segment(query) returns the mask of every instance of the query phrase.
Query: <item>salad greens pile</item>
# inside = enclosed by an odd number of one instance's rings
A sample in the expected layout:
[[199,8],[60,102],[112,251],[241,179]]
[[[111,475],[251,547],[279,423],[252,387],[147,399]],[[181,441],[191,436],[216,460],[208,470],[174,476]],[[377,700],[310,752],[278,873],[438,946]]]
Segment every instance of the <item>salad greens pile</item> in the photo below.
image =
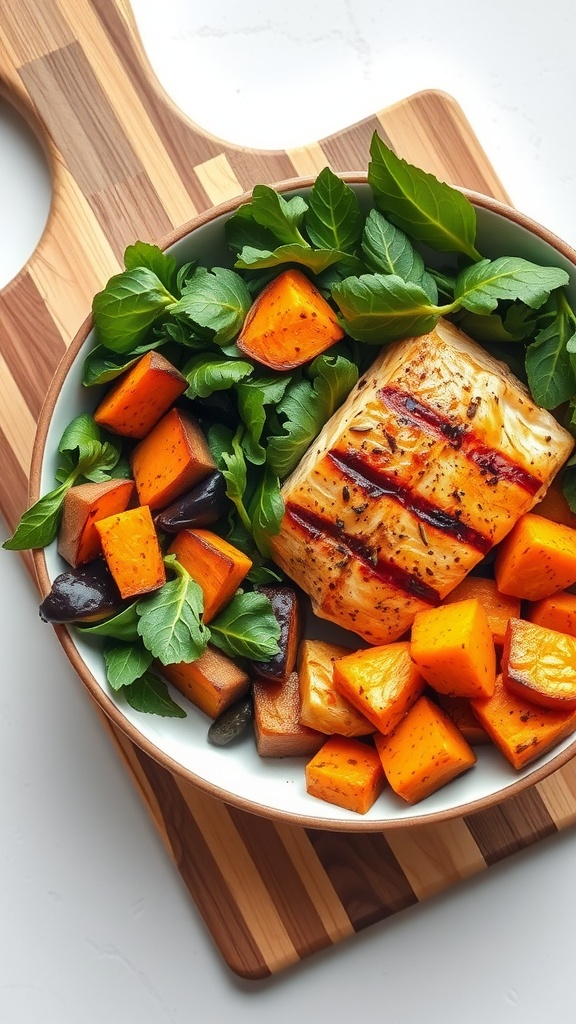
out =
[[[142,240],[126,248],[125,266],[93,300],[93,319],[98,342],[86,358],[83,371],[85,386],[107,385],[151,349],[160,349],[188,380],[187,399],[205,432],[216,464],[224,476],[231,511],[219,531],[254,560],[248,581],[253,585],[281,580],[269,559],[269,538],[279,531],[283,508],[280,485],[374,359],[374,346],[431,331],[441,316],[449,318],[524,378],[536,403],[561,415],[565,426],[576,435],[576,316],[567,298],[568,272],[557,266],[540,266],[514,255],[485,258],[477,247],[476,209],[464,194],[400,158],[374,133],[368,170],[369,200],[325,167],[307,194],[285,197],[266,185],[256,185],[250,200],[229,217],[224,228],[229,257],[226,266],[206,267],[196,260],[178,267],[173,256]],[[254,590],[238,594],[209,628],[202,624],[202,591],[175,560],[166,559],[172,576],[161,590],[142,599],[108,622],[80,629],[105,637],[104,654],[111,687],[122,687],[140,709],[182,715],[151,675],[151,661],[195,660],[210,640],[230,655],[264,660],[277,650],[278,629],[268,601]],[[307,365],[279,373],[246,358],[235,343],[254,298],[281,270],[296,266],[308,274],[336,311],[346,337]],[[68,428],[59,444],[58,486],[25,513],[13,537],[3,546],[14,549],[46,546],[56,537],[65,491],[76,482],[131,475],[122,440],[102,433],[90,416],[81,414]],[[576,512],[576,455],[564,470],[564,490],[571,508]]]

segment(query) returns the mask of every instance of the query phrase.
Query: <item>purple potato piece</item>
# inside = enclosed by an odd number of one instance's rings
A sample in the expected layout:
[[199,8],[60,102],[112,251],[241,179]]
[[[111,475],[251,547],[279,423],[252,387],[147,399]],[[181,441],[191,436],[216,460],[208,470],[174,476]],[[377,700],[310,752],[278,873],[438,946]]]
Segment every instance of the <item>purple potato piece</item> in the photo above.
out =
[[40,605],[39,610],[40,616],[44,621],[55,624],[76,621],[95,621],[112,615],[119,611],[125,604],[107,565],[102,558],[91,563],[65,572],[56,577],[49,592]]
[[281,681],[287,678],[293,670],[296,663],[298,649],[302,634],[303,620],[300,594],[295,589],[285,586],[261,586],[256,589],[270,600],[273,612],[280,626],[279,652],[265,662],[255,661],[250,661],[249,670],[255,673],[261,678],[277,681]]
[[223,476],[219,471],[215,471],[195,486],[188,492],[159,513],[155,518],[155,525],[159,531],[172,534],[178,533],[181,529],[207,526],[216,522],[229,509],[229,504],[226,494],[226,482]]

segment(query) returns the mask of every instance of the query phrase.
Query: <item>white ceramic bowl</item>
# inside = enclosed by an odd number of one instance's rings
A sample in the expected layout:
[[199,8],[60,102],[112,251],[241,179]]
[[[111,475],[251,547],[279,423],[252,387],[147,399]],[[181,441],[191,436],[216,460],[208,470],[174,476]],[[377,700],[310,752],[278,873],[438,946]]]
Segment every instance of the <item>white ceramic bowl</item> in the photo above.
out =
[[[475,767],[414,807],[407,805],[387,788],[366,815],[355,814],[311,797],[305,792],[304,759],[262,759],[257,755],[251,732],[230,747],[218,748],[206,740],[209,718],[189,704],[186,719],[168,719],[137,713],[111,691],[106,682],[98,646],[65,627],[55,627],[69,659],[101,709],[135,744],[171,771],[182,776],[214,796],[249,811],[313,827],[351,831],[372,831],[433,821],[480,810],[522,790],[549,775],[576,754],[576,739],[570,738],[518,774],[493,746],[477,747],[478,762]],[[55,452],[64,427],[81,411],[94,411],[94,396],[81,385],[83,360],[94,342],[91,318],[86,319],[54,376],[39,422],[31,472],[31,497],[35,500],[54,486]],[[536,262],[557,265],[567,270],[570,276],[569,294],[576,306],[576,252],[535,222],[490,198],[466,192],[477,208],[478,224],[477,248],[486,256],[517,255]],[[232,265],[231,255],[223,243],[223,225],[228,215],[250,196],[243,196],[207,212],[162,241],[162,248],[169,248],[180,263],[197,257],[205,265]],[[41,592],[46,595],[54,578],[67,568],[53,546],[34,554]],[[345,175],[367,207],[372,197],[364,175]],[[312,181],[300,179],[275,186],[281,191],[306,192]],[[316,637],[330,638],[330,624],[317,620]],[[174,696],[182,704],[182,697],[174,690]]]

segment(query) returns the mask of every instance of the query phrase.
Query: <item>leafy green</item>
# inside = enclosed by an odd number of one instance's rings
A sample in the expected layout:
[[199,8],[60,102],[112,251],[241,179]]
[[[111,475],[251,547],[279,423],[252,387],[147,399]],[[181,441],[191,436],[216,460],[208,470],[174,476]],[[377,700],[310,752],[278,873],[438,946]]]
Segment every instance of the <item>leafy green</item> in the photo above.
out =
[[[115,354],[101,345],[97,346],[89,352],[84,362],[82,383],[87,387],[108,383],[123,373],[139,359],[141,352],[126,354]],[[150,346],[140,347],[145,351],[150,347],[156,346],[157,342],[152,342]]]
[[567,317],[559,313],[552,323],[538,333],[535,340],[526,350],[526,369],[530,391],[536,403],[547,409],[554,409],[571,398],[576,393],[576,378],[568,345],[574,337],[571,326]]
[[146,267],[137,267],[113,276],[108,282],[105,288],[93,298],[92,311],[96,333],[101,344],[117,353],[130,353],[144,338],[157,319],[176,302],[175,296],[169,293],[157,275]]
[[287,264],[295,263],[306,267],[314,273],[319,274],[345,257],[346,253],[333,249],[314,249],[306,245],[291,243],[276,248],[272,251],[256,249],[250,246],[243,247],[235,264],[237,269],[253,270],[278,267]]
[[377,274],[348,277],[333,288],[333,296],[341,312],[345,329],[351,337],[369,344],[383,344],[388,341],[425,333],[433,329],[444,309],[435,305],[421,286],[404,280],[397,275]]
[[43,496],[23,514],[12,536],[3,543],[2,547],[7,550],[24,550],[44,547],[53,541],[57,535],[60,523],[64,498],[67,491],[75,480],[71,479]]
[[204,353],[192,357],[183,367],[182,372],[188,381],[188,388],[185,394],[191,398],[207,398],[216,391],[226,390],[248,377],[253,370],[252,364],[246,361],[228,359],[208,353]]
[[270,557],[270,537],[278,534],[284,511],[284,504],[281,496],[279,478],[270,467],[266,465],[260,484],[250,505],[249,513],[251,520],[252,535],[260,553],[265,557]]
[[475,313],[488,314],[495,310],[500,300],[520,300],[533,309],[538,309],[546,302],[553,290],[562,287],[568,283],[568,276],[565,271],[555,267],[542,267],[520,258],[503,256],[493,261],[485,259],[462,271],[456,279],[454,298],[457,304]]
[[422,256],[414,247],[405,232],[391,223],[378,210],[371,210],[366,219],[362,239],[362,248],[367,265],[372,271],[399,276],[405,281],[409,281],[422,287],[433,304],[438,302],[438,290],[434,278],[427,271]]
[[166,683],[152,672],[147,671],[129,686],[123,687],[122,692],[128,704],[135,710],[139,712],[157,715],[161,717],[186,718],[186,712],[172,700]]
[[262,436],[266,423],[268,406],[275,406],[280,402],[292,377],[289,373],[248,378],[237,385],[236,389],[239,415],[246,429],[242,439],[242,447],[247,459],[257,465],[262,465],[266,457],[266,449],[261,443]]
[[203,598],[202,590],[172,554],[165,558],[166,565],[175,573],[175,578],[165,583],[158,591],[138,601],[137,606],[138,620],[138,632],[148,650],[164,665],[197,659],[205,650],[210,634],[202,622]]
[[164,253],[158,246],[141,241],[138,241],[126,248],[124,255],[124,264],[126,269],[132,271],[141,268],[146,268],[156,275],[168,292],[175,294],[179,289],[178,282],[178,272],[175,258],[171,255]]
[[91,625],[76,625],[77,630],[81,633],[106,637],[127,642],[138,640],[138,618],[136,601],[111,618]]
[[233,340],[241,328],[251,303],[250,293],[243,279],[232,270],[217,267],[210,271],[200,267],[186,284],[179,301],[172,307],[171,312],[174,316],[187,316],[194,324],[213,332],[213,341],[222,346]]
[[404,231],[414,239],[442,252],[461,252],[474,261],[481,258],[475,247],[476,233],[476,212],[469,200],[460,192],[400,158],[374,133],[370,146],[371,159],[368,169],[368,180],[373,192],[376,203]]
[[289,244],[293,243],[307,245],[306,240],[299,230],[308,207],[304,199],[298,195],[287,200],[279,193],[267,185],[255,185],[252,194],[252,200],[249,206],[251,215],[256,223],[262,227],[268,229],[281,244]]
[[122,687],[129,686],[147,671],[153,660],[153,654],[140,644],[135,644],[131,642],[122,642],[106,640],[103,645],[103,655],[105,664],[107,679],[113,690],[118,690]]
[[308,209],[305,215],[305,230],[311,242],[317,249],[334,250],[344,253],[355,254],[358,248],[362,234],[363,219],[356,192],[339,177],[326,166],[317,176],[308,200]]
[[272,609],[271,603],[265,595],[256,592],[238,593],[220,614],[210,622],[211,642],[231,658],[238,657],[259,661],[266,661],[279,652],[280,627]]

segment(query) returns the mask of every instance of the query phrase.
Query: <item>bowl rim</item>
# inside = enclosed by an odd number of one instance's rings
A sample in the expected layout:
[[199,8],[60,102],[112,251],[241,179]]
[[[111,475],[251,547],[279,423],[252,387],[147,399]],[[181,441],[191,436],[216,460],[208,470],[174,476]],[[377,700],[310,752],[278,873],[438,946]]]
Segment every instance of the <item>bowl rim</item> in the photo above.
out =
[[[80,655],[71,634],[65,625],[54,624],[53,628],[72,666],[106,718],[139,749],[172,774],[187,781],[209,796],[249,813],[303,827],[350,833],[382,832],[388,830],[435,824],[487,810],[521,793],[552,775],[576,755],[576,737],[565,749],[542,765],[494,793],[442,810],[383,820],[369,820],[361,816],[345,820],[286,811],[230,792],[203,778],[182,765],[145,736],[124,715],[122,711],[105,692],[90,671]],[[36,428],[31,461],[28,494],[30,504],[40,498],[40,486],[47,436],[52,414],[64,380],[94,325],[91,312],[78,329],[55,371],[41,408]],[[562,239],[530,217],[497,199],[460,186],[453,186],[465,195],[475,206],[489,210],[524,228],[551,246],[574,266],[576,275],[576,251]],[[157,243],[162,252],[180,241],[194,230],[232,212],[240,205],[249,201],[252,194],[251,189],[206,210],[165,234]],[[31,554],[42,599],[49,592],[51,584],[43,549],[34,549]],[[299,191],[311,188],[317,175],[292,177],[270,185],[278,192]],[[337,174],[349,184],[367,185],[366,172],[348,171]]]

